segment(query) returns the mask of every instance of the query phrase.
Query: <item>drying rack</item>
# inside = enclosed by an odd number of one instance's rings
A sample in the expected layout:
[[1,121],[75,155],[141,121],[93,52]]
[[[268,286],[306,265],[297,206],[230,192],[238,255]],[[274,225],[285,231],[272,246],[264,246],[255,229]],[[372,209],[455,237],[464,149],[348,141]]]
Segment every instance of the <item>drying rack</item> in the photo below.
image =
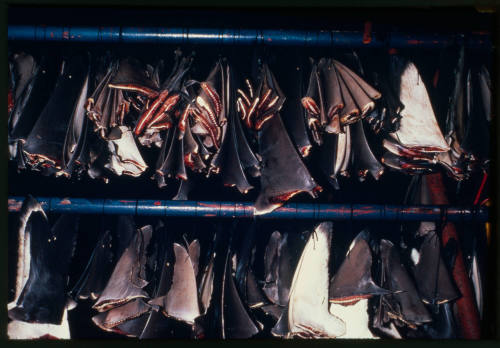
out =
[[[415,205],[411,206],[397,205],[338,204],[304,203],[288,203],[267,214],[258,216],[262,218],[277,219],[306,219],[329,220],[374,220],[397,221],[438,221],[442,220],[458,222],[472,221],[483,222],[488,220],[488,208],[472,206],[466,207],[455,207],[443,205]],[[45,211],[58,213],[99,214],[113,214],[172,217],[206,217],[229,218],[255,218],[253,204],[245,202],[241,203],[231,202],[202,201],[150,200],[116,199],[57,198],[53,197],[35,197]],[[9,212],[16,212],[20,210],[24,197],[9,196],[8,205]]]
[[[183,44],[246,45],[321,47],[380,47],[399,48],[406,47],[439,48],[458,44],[481,50],[492,50],[491,35],[487,32],[453,33],[454,34],[428,33],[377,32],[371,30],[372,22],[365,22],[363,31],[319,30],[233,29],[196,28],[176,27],[83,26],[8,25],[8,41],[53,42],[134,43]],[[258,217],[276,219],[377,220],[388,220],[399,221],[418,220],[433,221],[443,219],[450,221],[488,221],[488,207],[478,206],[421,205],[417,206],[393,205],[346,204],[326,204],[288,203],[272,212]],[[101,213],[108,214],[127,214],[164,216],[240,218],[254,217],[253,203],[119,199],[67,198],[49,197],[37,197],[43,208],[50,212],[69,212],[83,214]],[[8,196],[8,212],[15,212],[19,210],[23,197]]]
[[456,44],[463,44],[470,48],[491,49],[491,39],[489,33],[484,32],[458,33],[451,34],[433,33],[420,34],[399,32],[385,33],[371,32],[371,22],[366,22],[364,31],[318,30],[314,31],[308,30],[244,29],[183,28],[155,27],[130,27],[126,26],[112,27],[70,26],[12,25],[8,26],[8,40],[81,42],[138,43],[154,43],[177,44],[248,45],[291,46],[316,47],[324,46],[339,47],[392,47],[396,48],[407,47],[438,48]]

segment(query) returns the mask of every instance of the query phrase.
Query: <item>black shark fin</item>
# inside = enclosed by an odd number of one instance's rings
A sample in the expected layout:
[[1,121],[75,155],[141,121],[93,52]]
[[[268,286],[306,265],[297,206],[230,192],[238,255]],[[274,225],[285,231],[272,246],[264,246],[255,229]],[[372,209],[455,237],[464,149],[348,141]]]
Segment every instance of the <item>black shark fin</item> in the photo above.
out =
[[160,305],[163,304],[162,299],[168,292],[172,284],[173,268],[174,262],[172,244],[170,238],[171,234],[167,232],[165,227],[160,227],[157,235],[159,238],[157,242],[159,246],[157,251],[158,259],[156,265],[157,283],[148,305],[152,305],[152,309],[149,313],[142,331],[139,337],[140,339],[161,338],[171,337],[170,330],[172,324],[172,320],[168,318],[162,313]]
[[321,73],[322,78],[321,80],[325,87],[325,97],[326,107],[327,123],[325,123],[325,132],[337,134],[341,132],[339,115],[344,106],[339,80],[335,66],[329,59],[328,63],[323,65]]
[[296,194],[303,192],[308,192],[312,197],[316,197],[316,191],[321,190],[321,187],[317,185],[300,158],[287,134],[279,114],[277,114],[266,122],[259,133],[259,152],[262,158],[261,185],[261,190],[255,204],[255,215],[261,215],[270,212],[279,207]]
[[106,230],[101,235],[95,246],[88,263],[83,273],[71,291],[72,297],[76,299],[86,299],[90,297],[93,301],[97,299],[106,285],[106,282],[110,276],[114,265],[112,248],[112,235],[110,231]]
[[135,58],[128,57],[120,60],[117,70],[109,82],[109,87],[114,88],[120,87],[125,90],[129,90],[149,97],[154,97],[157,93],[160,87],[155,83],[155,79],[151,78],[148,73],[145,65]]
[[388,240],[382,239],[380,243],[380,250],[382,262],[383,272],[385,278],[382,286],[393,292],[393,294],[384,296],[389,307],[387,311],[391,316],[396,318],[411,327],[432,321],[432,317],[420,300],[420,298],[413,282],[402,265],[399,254],[395,246]]
[[48,102],[33,127],[24,145],[24,150],[29,159],[32,166],[36,166],[42,163],[60,170],[62,164],[63,144],[74,106],[85,80],[88,69],[83,69],[80,67],[88,65],[88,58],[82,55],[75,55],[64,61],[54,90]]
[[174,131],[173,129],[168,129],[167,133],[164,135],[161,149],[156,162],[156,169],[155,174],[151,177],[155,179],[159,188],[166,187],[165,176],[162,170],[161,170],[166,159],[166,157],[174,139],[173,135]]
[[424,303],[433,305],[445,303],[457,299],[460,295],[454,284],[450,275],[440,255],[440,243],[439,238],[435,232],[429,231],[426,235],[418,253],[416,250],[411,254],[418,258],[413,260],[413,271],[415,278],[417,287],[422,300]]
[[353,240],[344,260],[337,272],[330,282],[329,293],[329,301],[334,303],[345,304],[351,304],[360,300],[372,297],[372,296],[389,294],[390,292],[376,285],[372,278],[371,272],[372,258],[370,247],[368,243],[369,237],[367,231],[362,231]]
[[[322,83],[321,84],[320,72],[318,68],[319,63],[312,61],[312,65],[307,90],[305,95],[301,100],[302,105],[306,111],[307,121],[308,127],[314,141],[317,145],[322,145],[322,139],[320,133],[320,129],[322,122],[326,124],[324,95]],[[323,67],[325,63],[323,58],[320,62]]]
[[283,121],[287,127],[291,138],[301,156],[306,157],[309,155],[312,145],[308,135],[306,123],[307,113],[299,101],[304,94],[303,88],[304,70],[301,63],[297,60],[295,68],[291,70],[292,72],[283,76],[283,85],[284,93],[288,96],[289,101],[283,105],[283,114],[288,116]]
[[252,309],[261,307],[268,303],[268,302],[259,285],[258,284],[254,274],[251,268],[248,268],[246,279],[246,300],[248,307]]
[[34,323],[61,324],[67,301],[66,294],[67,279],[70,266],[70,262],[74,252],[78,222],[78,216],[69,214],[61,216],[50,230],[45,214],[31,214],[26,225],[29,230],[29,244],[30,261],[29,276],[24,287],[17,300],[16,306],[8,311],[9,318],[16,320]]
[[28,64],[33,75],[26,86],[24,82],[19,82],[16,87],[15,95],[20,94],[15,98],[15,104],[8,121],[8,129],[9,139],[21,139],[25,140],[28,136],[49,99],[54,87],[56,80],[59,61],[48,59],[43,56],[35,66]]
[[279,257],[279,245],[281,238],[281,233],[278,231],[274,231],[271,235],[267,244],[265,251],[264,257],[264,261],[265,283],[263,287],[263,290],[267,297],[272,303],[276,304],[279,302],[278,287],[278,279]]
[[68,177],[72,175],[76,161],[80,155],[84,144],[88,121],[86,114],[85,105],[87,101],[89,83],[90,65],[86,76],[85,81],[81,89],[73,110],[64,141],[62,159],[62,166],[63,170],[61,173]]
[[101,312],[106,311],[110,309],[124,304],[131,301],[136,298],[149,298],[148,294],[142,289],[149,283],[145,280],[146,249],[150,241],[152,234],[152,227],[149,225],[137,230],[134,237],[127,248],[123,252],[107,284],[93,308]]
[[289,332],[288,319],[288,306],[287,306],[283,309],[282,313],[277,322],[271,331],[271,335],[278,337],[285,337],[287,336]]
[[319,165],[323,172],[327,177],[332,179],[336,177],[335,168],[337,159],[337,155],[338,135],[327,133],[323,135],[323,144],[320,148],[320,161]]
[[358,175],[359,179],[364,180],[368,171],[371,174],[375,180],[378,180],[384,171],[383,165],[376,159],[371,150],[366,138],[364,131],[362,122],[358,122],[350,126],[353,151],[353,163]]
[[212,163],[212,167],[219,168],[224,186],[236,187],[241,193],[246,194],[249,190],[253,188],[247,181],[238,153],[236,133],[235,128],[236,128],[235,123],[240,121],[235,117],[235,113],[230,112],[228,116],[228,121],[225,135],[219,152]]
[[234,132],[236,140],[238,152],[238,156],[241,162],[243,169],[247,171],[252,177],[259,177],[261,169],[259,161],[254,153],[251,148],[248,142],[245,134],[242,127],[241,122],[238,117],[233,117],[234,121]]
[[[345,70],[339,62],[336,66],[337,71],[345,83],[350,92],[353,99],[359,111],[359,118],[362,118],[375,107],[374,101],[365,92],[359,85],[352,75]],[[362,81],[360,77],[359,80]]]
[[180,180],[187,180],[186,169],[184,163],[183,139],[178,139],[179,130],[180,129],[176,128],[173,133],[171,142],[170,147],[166,155],[164,162],[158,170],[165,176],[169,178],[174,177]]
[[226,258],[226,264],[224,273],[222,306],[223,316],[223,339],[249,338],[255,335],[259,332],[258,328],[248,314],[240,298],[234,282],[231,270],[229,252]]
[[301,252],[306,242],[299,233],[289,232],[284,232],[280,241],[279,240],[278,257],[278,276],[277,280],[278,298],[277,304],[281,306],[287,306],[289,301],[289,294],[295,271],[297,265],[301,256]]

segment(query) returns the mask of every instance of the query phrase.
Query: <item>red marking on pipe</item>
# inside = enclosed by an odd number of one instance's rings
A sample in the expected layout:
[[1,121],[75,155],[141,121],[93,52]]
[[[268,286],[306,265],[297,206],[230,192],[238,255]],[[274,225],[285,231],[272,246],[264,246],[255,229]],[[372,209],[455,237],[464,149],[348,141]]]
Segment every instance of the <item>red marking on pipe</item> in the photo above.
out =
[[[463,338],[468,339],[480,339],[479,313],[475,301],[470,280],[467,275],[463,255],[461,250],[458,236],[455,227],[453,223],[446,223],[442,232],[442,243],[444,247],[450,239],[455,239],[457,243],[457,251],[455,263],[452,274],[456,284],[462,296],[457,301],[458,315],[463,334]],[[441,173],[430,174],[425,176],[431,199],[433,204],[444,205],[448,205],[449,201],[446,195]]]
[[123,203],[133,203],[136,201],[132,200],[121,200],[118,202]]
[[486,182],[488,175],[486,172],[484,172],[481,184],[479,189],[477,193],[473,204],[476,205],[479,201],[480,197],[486,183]]
[[437,40],[433,40],[432,43],[437,44],[440,42]]
[[65,39],[69,39],[69,32],[67,31],[63,31],[63,38]]
[[50,32],[50,37],[53,38],[54,37],[54,33],[52,32]]
[[283,207],[281,207],[276,210],[279,210],[281,212],[295,212],[296,210],[295,208],[285,207],[281,206]]
[[435,88],[437,88],[437,84],[439,79],[439,69],[437,69],[434,75],[433,82],[434,89]]
[[69,199],[65,199],[61,201],[60,204],[63,205],[71,205],[71,201]]
[[398,53],[397,49],[393,48],[391,48],[388,50],[388,54],[393,55]]
[[216,204],[208,204],[199,202],[199,205],[206,207],[213,208],[218,208],[218,205]]
[[153,204],[156,206],[160,206],[161,205],[161,201],[155,201]]
[[326,208],[321,210],[326,213],[333,213],[344,212],[348,212],[348,209],[341,208],[337,209],[336,208],[332,208],[330,209]]
[[272,42],[272,38],[268,38],[267,41]]
[[410,39],[412,40],[408,40],[407,43],[411,45],[416,45],[424,43],[424,41],[420,40]]
[[368,215],[373,214],[377,212],[377,210],[361,209],[353,209],[352,212],[353,215]]
[[368,44],[370,43],[372,39],[371,35],[372,27],[372,22],[370,21],[366,21],[364,27],[363,40],[363,44]]

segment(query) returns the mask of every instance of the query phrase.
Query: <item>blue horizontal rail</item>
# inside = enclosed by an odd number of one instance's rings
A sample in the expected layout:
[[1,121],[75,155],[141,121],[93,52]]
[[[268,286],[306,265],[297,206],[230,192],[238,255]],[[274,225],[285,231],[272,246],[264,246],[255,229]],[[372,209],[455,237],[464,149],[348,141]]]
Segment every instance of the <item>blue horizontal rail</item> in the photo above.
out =
[[8,25],[8,40],[48,41],[93,42],[111,43],[116,42],[139,43],[200,44],[245,45],[257,44],[279,46],[299,46],[318,47],[322,46],[349,47],[383,47],[398,48],[414,46],[418,47],[437,48],[457,44],[463,44],[472,48],[492,49],[491,36],[489,32],[478,32],[446,34],[442,33],[408,33],[398,32],[384,33],[356,31],[322,30],[233,29],[195,28],[139,27],[55,26],[31,25]]
[[[36,197],[46,212],[63,213],[94,214],[113,214],[176,217],[254,218],[254,208],[252,203],[240,202],[189,201],[113,199],[62,198],[48,197]],[[342,204],[329,204],[289,203],[267,214],[259,216],[260,218],[281,219],[353,220],[381,220],[404,221],[437,221],[443,219],[450,221],[488,221],[489,208],[480,206],[461,207],[430,205],[409,206],[399,205]],[[8,199],[8,212],[18,212],[25,197],[11,196]]]

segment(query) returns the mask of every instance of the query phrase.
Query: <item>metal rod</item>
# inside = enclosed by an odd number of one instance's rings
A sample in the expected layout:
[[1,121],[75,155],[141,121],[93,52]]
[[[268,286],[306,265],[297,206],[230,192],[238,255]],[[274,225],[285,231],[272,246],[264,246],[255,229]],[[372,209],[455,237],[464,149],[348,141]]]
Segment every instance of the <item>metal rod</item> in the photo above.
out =
[[[185,201],[117,199],[58,198],[53,197],[36,197],[46,212],[61,213],[96,214],[115,214],[153,216],[178,217],[250,218],[255,216],[253,204],[246,202]],[[392,205],[348,204],[289,203],[259,218],[282,219],[352,220],[426,221],[435,221],[443,219],[450,221],[487,221],[489,211],[487,207],[472,206],[466,207],[459,207],[440,205],[426,205],[414,206]],[[10,196],[8,200],[8,212],[16,212],[20,210],[24,197]]]
[[350,47],[384,47],[395,48],[408,47],[437,48],[462,43],[469,47],[491,49],[492,47],[490,32],[477,32],[448,34],[444,33],[406,33],[398,32],[384,33],[374,32],[352,31],[313,30],[239,29],[189,28],[145,27],[140,28],[135,27],[57,26],[29,25],[8,25],[8,40],[51,41],[90,42],[101,42],[105,43],[118,42],[137,43],[141,42],[173,44],[211,44],[234,45],[252,45],[257,44],[279,46],[296,46],[317,47],[321,46]]

